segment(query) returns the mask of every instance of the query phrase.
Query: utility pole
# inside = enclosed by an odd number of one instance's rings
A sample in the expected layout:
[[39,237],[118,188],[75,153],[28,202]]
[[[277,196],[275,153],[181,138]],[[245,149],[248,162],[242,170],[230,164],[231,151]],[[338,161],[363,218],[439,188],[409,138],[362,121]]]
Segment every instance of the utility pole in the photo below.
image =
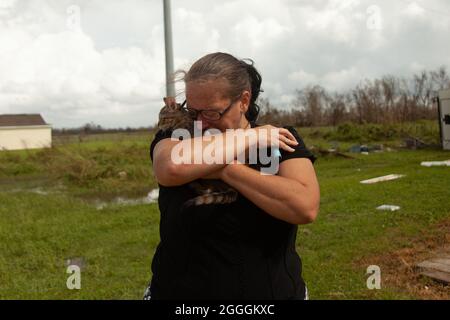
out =
[[173,57],[172,31],[171,14],[171,9],[170,0],[163,0],[164,20],[164,27],[165,49],[165,58],[166,80],[166,95],[165,99],[166,105],[170,104],[175,103],[175,85],[173,81],[174,66]]

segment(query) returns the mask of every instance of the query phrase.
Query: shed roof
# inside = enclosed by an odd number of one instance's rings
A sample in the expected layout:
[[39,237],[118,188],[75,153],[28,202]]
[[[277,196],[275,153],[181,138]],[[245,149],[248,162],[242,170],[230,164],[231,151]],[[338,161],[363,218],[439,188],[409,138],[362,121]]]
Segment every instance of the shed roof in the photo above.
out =
[[13,126],[28,126],[47,125],[47,124],[44,120],[40,114],[2,114],[4,115],[0,115],[0,127]]

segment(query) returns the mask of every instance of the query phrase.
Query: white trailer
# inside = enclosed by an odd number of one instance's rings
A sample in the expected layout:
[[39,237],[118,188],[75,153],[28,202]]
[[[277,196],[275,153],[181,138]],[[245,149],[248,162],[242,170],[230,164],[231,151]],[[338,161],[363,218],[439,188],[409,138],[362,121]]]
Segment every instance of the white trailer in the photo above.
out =
[[444,90],[439,92],[438,104],[439,120],[442,146],[444,150],[450,150],[450,89],[448,90]]

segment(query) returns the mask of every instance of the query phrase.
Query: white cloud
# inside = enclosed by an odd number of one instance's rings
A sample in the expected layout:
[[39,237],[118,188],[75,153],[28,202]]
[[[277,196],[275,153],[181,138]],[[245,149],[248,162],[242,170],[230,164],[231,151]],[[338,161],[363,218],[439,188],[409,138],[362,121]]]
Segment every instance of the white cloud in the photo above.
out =
[[[276,104],[287,105],[295,90],[309,84],[319,84],[330,90],[344,90],[364,79],[390,74],[408,77],[412,72],[435,68],[443,64],[450,64],[450,43],[445,41],[450,27],[450,8],[445,0],[405,2],[377,1],[373,12],[374,2],[366,0],[275,1],[269,0],[224,1],[214,0],[172,0],[172,10],[175,68],[187,69],[197,59],[207,53],[215,51],[229,52],[241,58],[252,58],[263,77],[263,95]],[[161,1],[133,0],[128,1],[112,0],[106,2],[102,0],[0,0],[0,112],[42,112],[48,121],[58,126],[76,126],[91,121],[107,126],[135,126],[155,123],[165,90],[164,39]],[[68,8],[72,5],[79,5],[81,27],[79,33],[68,27]],[[374,13],[379,14],[381,28],[371,28],[373,21]],[[181,82],[176,88],[183,90]]]
[[412,3],[409,3],[404,11],[405,14],[412,16],[424,16],[426,12],[425,12],[424,8],[415,2],[410,2]]
[[10,9],[14,7],[16,0],[4,0],[0,1],[0,15],[4,15],[8,14]]
[[[148,114],[159,111],[150,109],[150,103],[163,95],[164,83],[164,68],[162,54],[158,57],[140,47],[113,48],[101,50],[97,49],[93,39],[83,32],[76,32],[62,28],[60,32],[53,33],[37,32],[39,24],[30,29],[30,24],[21,22],[20,16],[12,19],[10,26],[0,29],[0,70],[0,100],[2,104],[0,111],[11,112],[42,112],[50,122],[62,125],[75,125],[74,120],[80,125],[89,121],[115,126],[120,124],[121,118],[117,117],[114,121],[106,120],[115,114],[129,117],[134,111],[140,116],[132,121],[140,125],[148,125],[153,123],[140,115],[146,110]],[[24,16],[33,17],[30,13],[26,12]],[[5,105],[9,106],[7,110],[3,110]]]
[[291,81],[299,82],[300,86],[305,86],[312,85],[318,82],[320,80],[319,79],[315,74],[309,73],[303,70],[299,70],[292,73],[288,76]]
[[306,72],[303,70],[295,71],[289,75],[289,79],[294,82],[296,82],[298,87],[303,87],[315,85],[317,84],[322,86],[326,89],[332,91],[347,90],[356,84],[361,77],[361,75],[358,75],[357,67],[351,67],[348,69],[343,69],[326,73],[322,75],[318,75],[311,73]]
[[350,67],[352,68],[333,71],[328,73],[324,75],[321,81],[324,87],[329,90],[334,90],[338,91],[343,90],[347,90],[356,84],[360,80],[362,75],[358,73],[357,67]]
[[273,18],[269,18],[261,20],[254,16],[248,15],[234,26],[233,31],[236,39],[243,41],[249,42],[252,48],[257,50],[266,45],[270,45],[273,39],[282,38],[287,38],[288,36],[292,36],[292,30],[287,26],[283,25]]

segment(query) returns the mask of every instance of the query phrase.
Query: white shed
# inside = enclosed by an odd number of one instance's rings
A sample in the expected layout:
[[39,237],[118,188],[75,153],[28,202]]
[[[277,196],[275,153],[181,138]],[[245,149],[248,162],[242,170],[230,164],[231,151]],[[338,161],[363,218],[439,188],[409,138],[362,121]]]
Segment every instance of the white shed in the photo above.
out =
[[444,90],[439,92],[438,106],[440,131],[441,133],[441,143],[444,150],[450,150],[450,89]]
[[0,116],[0,150],[12,150],[29,149],[51,147],[52,139],[51,130],[51,126],[45,122],[40,114],[4,114]]

